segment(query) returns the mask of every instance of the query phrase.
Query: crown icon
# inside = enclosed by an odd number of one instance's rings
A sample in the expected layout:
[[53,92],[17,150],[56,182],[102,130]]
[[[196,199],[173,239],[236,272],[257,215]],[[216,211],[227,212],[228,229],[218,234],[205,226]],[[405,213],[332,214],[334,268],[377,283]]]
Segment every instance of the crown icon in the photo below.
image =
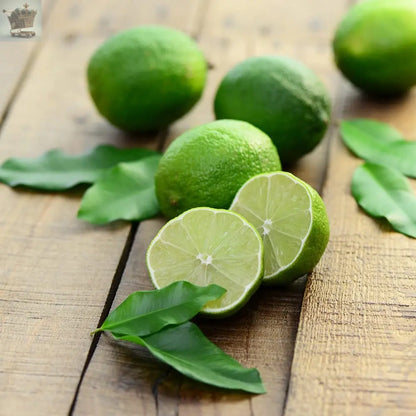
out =
[[29,9],[29,4],[25,3],[22,8],[16,8],[13,10],[9,10],[3,9],[3,13],[8,17],[10,24],[11,28],[10,32],[11,36],[18,37],[25,37],[27,38],[35,36],[36,34],[33,27],[35,17],[37,14],[37,10]]

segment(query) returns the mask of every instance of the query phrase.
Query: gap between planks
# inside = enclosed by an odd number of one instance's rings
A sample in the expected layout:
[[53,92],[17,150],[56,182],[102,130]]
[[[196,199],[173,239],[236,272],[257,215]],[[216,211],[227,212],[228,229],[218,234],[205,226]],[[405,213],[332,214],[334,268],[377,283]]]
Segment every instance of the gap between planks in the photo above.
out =
[[[6,366],[4,372],[6,385],[0,398],[3,410],[9,408],[11,413],[61,414],[68,411],[90,344],[88,333],[95,325],[99,317],[122,252],[129,229],[128,225],[114,224],[103,230],[78,222],[74,217],[76,196],[48,195],[11,190],[3,186],[1,190],[5,196],[3,201],[7,219],[12,214],[5,228],[3,255],[6,260],[2,269],[2,283],[7,291],[6,299],[11,301],[1,303],[7,312],[1,317],[9,319],[2,328],[2,351]],[[81,22],[79,16],[69,19],[62,9],[68,2],[58,2],[60,13],[53,13],[50,26],[51,31],[19,93],[2,131],[2,155],[6,157],[16,155],[32,155],[36,151],[45,150],[53,145],[73,151],[82,150],[88,145],[105,140],[112,143],[120,139],[127,146],[129,138],[117,132],[96,115],[83,87],[80,66],[86,60],[90,45],[97,41],[90,36],[81,43],[55,32],[59,29],[67,33],[72,24]],[[21,325],[20,335],[25,342],[16,342],[16,325]],[[65,331],[70,340],[53,336],[56,331]],[[55,88],[61,82],[74,87],[67,91]],[[93,37],[102,36],[101,24],[94,27]],[[69,328],[64,326],[64,318],[75,318]],[[94,7],[94,11],[105,14],[107,9]],[[93,271],[88,269],[95,259],[96,263]],[[22,256],[19,262],[14,263],[18,253]],[[85,128],[87,118],[94,121]],[[125,17],[117,23],[127,24]],[[59,312],[53,308],[55,304],[61,308]],[[51,295],[56,295],[56,302],[51,300]],[[37,325],[30,325],[35,317]],[[38,97],[48,97],[43,102]],[[58,272],[61,279],[54,278]],[[67,348],[70,343],[75,348]],[[49,246],[49,240],[55,244]]]
[[[137,231],[139,227],[139,223],[132,223],[128,236],[113,278],[102,312],[97,325],[97,328],[101,327],[109,312],[113,303],[115,297],[129,257]],[[68,414],[72,415],[74,411],[79,391],[85,374],[98,344],[102,332],[99,332],[94,334],[92,341],[85,360],[75,392]]]
[[[119,262],[115,271],[101,315],[97,324],[97,328],[101,327],[108,315],[110,311],[117,293],[124,272],[141,222],[133,222],[126,239],[125,245],[121,254]],[[80,376],[68,414],[69,416],[73,415],[75,409],[78,396],[85,374],[92,359],[102,333],[100,332],[94,334]],[[156,149],[158,151],[162,151],[168,136],[168,129],[163,129],[156,138],[158,143]]]

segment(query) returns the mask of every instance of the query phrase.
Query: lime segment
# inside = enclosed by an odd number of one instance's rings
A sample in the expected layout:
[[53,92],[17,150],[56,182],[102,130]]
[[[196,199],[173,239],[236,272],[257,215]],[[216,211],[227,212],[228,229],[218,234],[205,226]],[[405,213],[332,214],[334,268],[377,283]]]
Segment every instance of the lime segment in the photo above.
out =
[[238,214],[226,210],[206,208],[195,208],[188,211],[168,222],[158,233],[148,248],[147,257],[147,264],[151,279],[156,288],[164,287],[175,281],[185,280],[197,285],[204,286],[214,283],[225,288],[227,292],[219,299],[208,303],[203,310],[206,315],[217,316],[224,316],[232,314],[243,306],[261,283],[263,272],[263,246],[261,237],[254,227]]
[[329,234],[329,226],[325,207],[321,199],[314,189],[290,173],[284,172],[273,172],[275,173],[258,175],[246,182],[238,192],[231,206],[231,210],[240,214],[256,227],[263,239],[264,245],[264,282],[278,284],[290,282],[312,270],[319,260],[327,245]]

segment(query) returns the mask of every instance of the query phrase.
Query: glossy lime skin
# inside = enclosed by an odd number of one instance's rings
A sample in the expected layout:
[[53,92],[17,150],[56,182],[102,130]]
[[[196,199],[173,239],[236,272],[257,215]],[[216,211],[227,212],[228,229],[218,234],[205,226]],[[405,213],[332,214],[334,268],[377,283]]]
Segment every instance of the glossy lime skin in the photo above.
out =
[[259,128],[271,137],[278,150],[281,161],[284,166],[290,165],[298,159],[313,150],[323,138],[330,119],[330,99],[324,86],[315,73],[301,63],[289,58],[280,56],[261,56],[250,58],[240,63],[229,71],[221,82],[216,94],[214,108],[217,119],[229,118],[247,121]]
[[312,226],[310,232],[307,237],[300,255],[292,265],[276,275],[264,281],[265,284],[276,285],[285,285],[292,282],[301,276],[311,272],[318,263],[325,251],[329,240],[330,230],[329,220],[323,200],[317,192],[307,183],[300,181],[306,186],[311,197],[313,218]]
[[416,0],[366,0],[358,4],[350,10],[338,26],[333,42],[333,47],[335,62],[346,78],[357,87],[371,94],[380,95],[395,95],[403,93],[416,84]]
[[87,72],[89,91],[98,111],[114,125],[128,131],[153,131],[165,127],[188,112],[201,96],[206,81],[206,62],[202,53],[197,44],[187,35],[179,31],[161,26],[140,26],[120,32],[107,40],[95,52],[90,59]]
[[161,158],[155,177],[156,193],[162,213],[168,218],[172,218],[189,209],[196,207],[224,208],[228,209],[238,189],[251,177],[262,173],[282,170],[278,153],[270,138],[264,133],[248,123],[234,120],[219,120],[196,127],[184,133],[173,141]]

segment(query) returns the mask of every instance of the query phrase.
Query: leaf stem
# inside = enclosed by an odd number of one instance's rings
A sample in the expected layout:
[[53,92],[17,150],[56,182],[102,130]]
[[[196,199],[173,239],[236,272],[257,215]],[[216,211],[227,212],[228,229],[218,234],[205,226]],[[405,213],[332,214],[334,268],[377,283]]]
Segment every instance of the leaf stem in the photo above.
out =
[[105,331],[101,328],[103,327],[101,327],[96,329],[95,330],[90,332],[90,336],[92,336],[101,331]]

